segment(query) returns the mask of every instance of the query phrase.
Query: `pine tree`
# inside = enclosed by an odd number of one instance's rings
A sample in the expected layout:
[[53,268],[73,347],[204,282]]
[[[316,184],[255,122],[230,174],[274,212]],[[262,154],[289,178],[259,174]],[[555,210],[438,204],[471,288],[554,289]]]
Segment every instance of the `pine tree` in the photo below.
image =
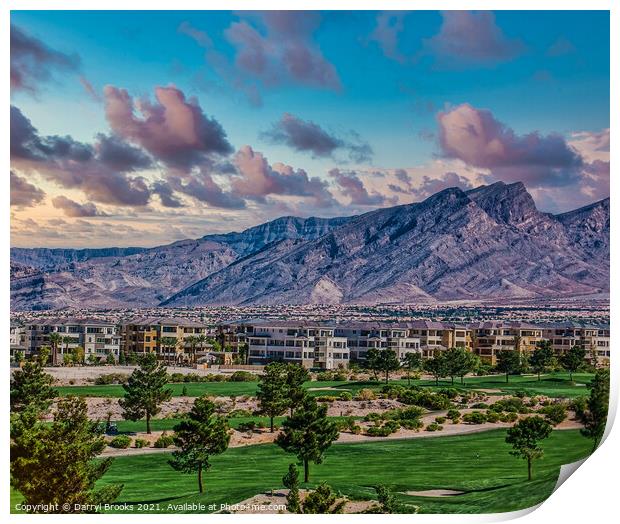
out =
[[539,416],[532,416],[519,421],[512,427],[507,430],[506,443],[512,444],[513,448],[509,453],[513,455],[527,460],[528,474],[528,482],[532,479],[532,461],[543,456],[543,451],[537,442],[549,437],[552,431],[552,427],[546,420]]
[[260,381],[257,392],[257,398],[259,402],[259,408],[261,413],[270,417],[270,431],[274,432],[274,418],[284,413],[289,405],[289,399],[288,394],[286,366],[282,363],[274,362],[266,366],[263,374],[259,377]]
[[173,391],[165,388],[168,378],[166,367],[159,363],[154,354],[146,354],[140,360],[140,367],[134,370],[124,386],[125,396],[118,402],[124,411],[123,415],[125,419],[134,421],[146,418],[147,433],[151,434],[150,421],[153,416],[160,412],[160,405],[170,399]]
[[584,426],[581,432],[585,437],[593,439],[593,446],[592,453],[596,450],[603,436],[607,422],[607,418],[609,406],[610,388],[610,373],[608,369],[598,370],[589,386],[590,388],[590,395],[587,401],[587,409],[581,413],[579,417]]
[[11,411],[18,412],[31,408],[40,413],[46,411],[51,404],[52,399],[56,396],[56,391],[51,386],[53,382],[53,377],[49,374],[45,373],[40,359],[26,362],[22,369],[15,371],[12,375],[10,383],[10,405]]
[[203,494],[203,471],[207,471],[212,466],[209,462],[210,456],[223,453],[227,448],[230,440],[229,427],[226,418],[216,414],[215,404],[209,400],[207,396],[196,398],[191,411],[178,425],[174,426],[174,444],[181,449],[172,453],[173,459],[168,462],[176,470],[188,473],[197,472],[199,492]]
[[345,500],[338,501],[336,494],[332,490],[330,486],[323,482],[313,491],[308,494],[303,504],[303,513],[308,514],[335,514],[342,513],[346,504]]
[[301,513],[299,489],[299,474],[295,464],[289,464],[289,468],[287,474],[282,479],[283,484],[289,491],[286,497],[287,503],[287,510],[291,513]]
[[306,390],[303,385],[310,377],[308,371],[303,366],[296,364],[288,364],[286,368],[286,380],[287,394],[289,402],[290,414],[300,405],[307,394]]
[[309,476],[309,462],[313,461],[316,465],[321,463],[325,452],[338,437],[339,433],[338,426],[327,418],[327,406],[318,404],[314,398],[307,396],[295,412],[283,422],[283,431],[276,439],[276,443],[286,451],[295,454],[304,465],[304,482],[308,482]]
[[11,422],[11,485],[23,495],[27,505],[55,505],[48,510],[58,513],[92,513],[96,511],[95,505],[113,502],[122,490],[123,485],[110,485],[96,489],[95,484],[108,470],[114,459],[110,458],[94,461],[104,449],[106,444],[97,423],[88,420],[86,402],[80,397],[68,397],[59,401],[53,423],[25,421],[31,413],[13,414]]

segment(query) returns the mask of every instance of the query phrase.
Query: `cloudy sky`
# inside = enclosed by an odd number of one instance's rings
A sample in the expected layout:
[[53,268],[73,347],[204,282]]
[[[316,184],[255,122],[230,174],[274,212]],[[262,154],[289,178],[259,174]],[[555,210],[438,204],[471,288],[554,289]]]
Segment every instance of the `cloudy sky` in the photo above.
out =
[[11,204],[12,246],[30,247],[152,246],[190,237],[242,229],[283,215],[322,216],[352,215],[376,208],[418,201],[446,187],[470,188],[497,181],[525,183],[541,210],[560,213],[609,196],[609,17],[607,12],[236,12],[54,12],[13,12],[11,18]]

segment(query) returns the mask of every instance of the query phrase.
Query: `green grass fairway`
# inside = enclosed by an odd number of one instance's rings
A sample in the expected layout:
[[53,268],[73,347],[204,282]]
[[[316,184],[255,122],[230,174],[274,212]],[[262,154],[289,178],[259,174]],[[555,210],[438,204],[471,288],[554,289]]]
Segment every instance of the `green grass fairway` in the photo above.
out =
[[[568,373],[556,373],[543,376],[539,382],[536,376],[512,376],[507,384],[503,375],[466,378],[463,386],[457,380],[453,387],[468,389],[496,389],[506,393],[513,393],[517,390],[524,390],[530,395],[546,395],[552,397],[571,398],[588,394],[587,386],[593,375],[584,373],[576,373],[573,377],[574,382],[570,383]],[[174,396],[180,396],[185,386],[188,396],[195,397],[207,394],[215,396],[230,396],[255,395],[258,382],[194,382],[185,384],[179,383],[170,384]],[[378,390],[383,386],[382,382],[313,381],[304,383],[306,388],[333,387],[337,390],[325,390],[311,391],[311,395],[337,395],[342,391],[348,391],[354,394],[363,387]],[[72,395],[99,397],[121,397],[125,393],[121,385],[94,386],[64,386],[56,388],[61,396]],[[412,380],[410,383],[426,387],[435,388],[435,382],[427,380]],[[438,383],[440,388],[452,386],[449,380],[442,380]],[[407,385],[407,380],[391,380],[391,384]]]
[[[397,495],[401,502],[418,505],[422,513],[484,513],[512,511],[536,505],[547,498],[555,485],[561,465],[579,460],[589,453],[591,442],[574,430],[554,431],[551,437],[544,442],[545,456],[534,464],[534,480],[527,483],[526,462],[508,454],[511,448],[504,441],[506,430],[493,430],[470,435],[356,443],[334,445],[327,453],[323,465],[311,465],[311,486],[325,480],[334,488],[354,498],[375,498],[373,486],[382,483],[397,492],[434,489],[454,489],[466,493],[453,497],[434,498]],[[282,488],[281,478],[294,458],[272,444],[230,449],[220,456],[213,457],[211,470],[205,475],[205,494],[198,495],[195,475],[176,472],[167,463],[169,455],[165,453],[116,458],[102,483],[124,483],[124,488],[117,502],[134,505],[134,511],[138,512],[138,504],[160,505],[142,509],[146,512],[178,512],[171,505],[200,502],[207,504],[235,503],[266,490]],[[19,494],[12,493],[12,505],[20,500]]]
[[[525,508],[542,502],[551,492],[558,477],[560,465],[581,459],[589,453],[591,442],[580,435],[578,431],[555,431],[544,444],[545,457],[534,464],[534,481],[527,482],[526,463],[508,454],[510,447],[504,441],[506,430],[494,430],[472,435],[334,445],[327,453],[323,464],[311,466],[311,480],[313,484],[324,481],[346,494],[358,498],[374,498],[374,485],[382,483],[399,492],[433,489],[451,489],[467,492],[456,497],[432,498],[400,495],[399,500],[421,506],[421,511],[429,513],[481,513],[510,511]],[[234,503],[269,489],[282,488],[281,479],[293,458],[273,444],[230,449],[222,455],[213,458],[213,467],[206,476],[206,493],[198,496],[195,475],[187,475],[176,472],[167,464],[167,453],[116,459],[105,478],[105,482],[119,482],[125,485],[118,503],[159,503],[161,512],[170,511],[166,505],[202,501],[208,504]]]

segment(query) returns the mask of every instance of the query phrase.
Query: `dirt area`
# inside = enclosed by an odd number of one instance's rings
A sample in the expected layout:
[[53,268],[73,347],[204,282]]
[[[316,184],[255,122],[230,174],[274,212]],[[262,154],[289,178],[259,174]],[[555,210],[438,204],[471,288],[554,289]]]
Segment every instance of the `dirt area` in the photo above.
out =
[[[257,513],[274,514],[285,514],[289,513],[286,509],[286,496],[289,490],[282,489],[261,493],[232,505],[227,509],[230,513],[241,514],[253,514]],[[347,500],[342,513],[350,514],[362,513],[377,505],[377,501],[352,501],[345,498],[343,499],[338,499],[338,501]],[[303,502],[309,493],[307,490],[300,490],[300,498]]]
[[465,492],[452,490],[442,489],[433,489],[435,490],[415,491],[408,491],[404,493],[411,496],[432,497],[444,497],[455,496],[463,494]]

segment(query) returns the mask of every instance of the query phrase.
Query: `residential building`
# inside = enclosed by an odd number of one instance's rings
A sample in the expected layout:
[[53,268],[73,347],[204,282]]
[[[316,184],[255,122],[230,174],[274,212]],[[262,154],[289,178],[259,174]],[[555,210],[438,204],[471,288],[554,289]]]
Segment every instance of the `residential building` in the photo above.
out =
[[543,337],[551,341],[552,347],[556,355],[560,356],[576,345],[583,346],[586,350],[588,359],[593,363],[605,365],[609,365],[610,351],[610,330],[608,325],[591,325],[574,322],[553,323],[543,327]]

